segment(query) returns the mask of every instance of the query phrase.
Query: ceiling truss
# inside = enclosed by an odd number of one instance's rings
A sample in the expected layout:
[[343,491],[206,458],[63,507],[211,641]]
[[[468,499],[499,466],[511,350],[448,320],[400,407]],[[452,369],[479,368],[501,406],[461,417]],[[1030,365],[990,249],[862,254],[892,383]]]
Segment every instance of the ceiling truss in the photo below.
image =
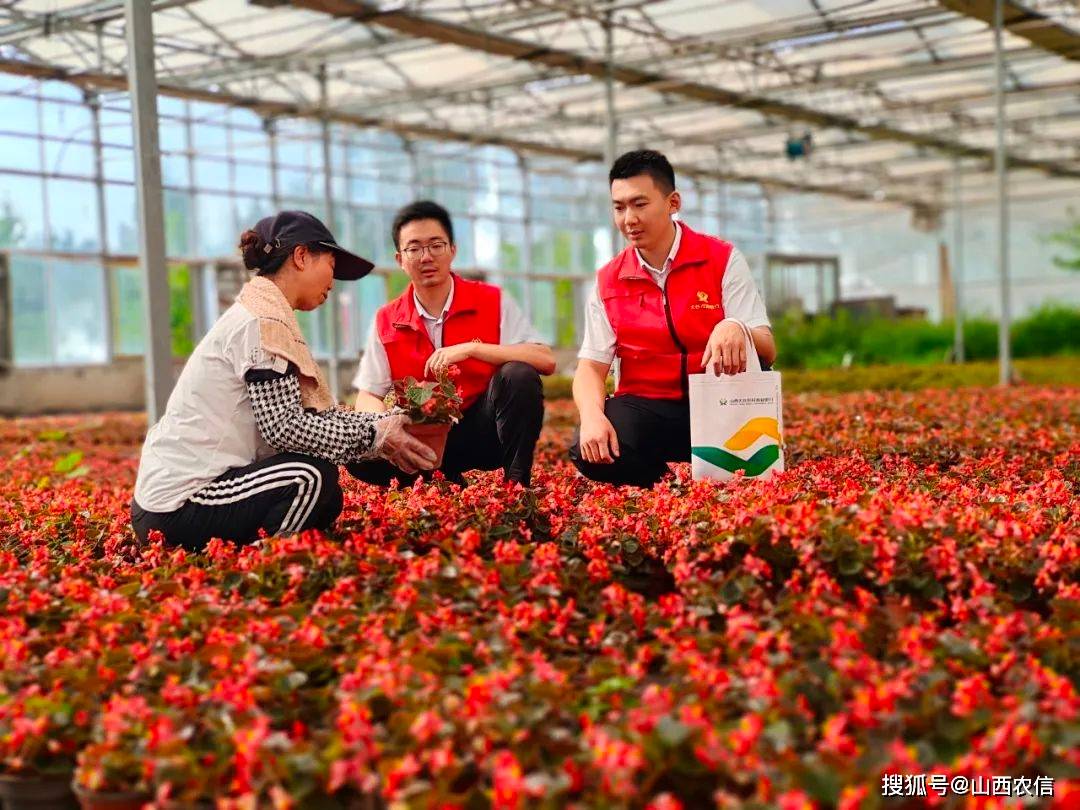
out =
[[[701,179],[761,184],[766,190],[813,193],[932,209],[945,205],[955,162],[974,173],[990,170],[993,152],[991,32],[986,28],[994,0],[878,0],[858,6],[807,0],[804,15],[741,26],[701,17],[707,25],[690,27],[676,19],[686,0],[611,0],[589,3],[572,0],[401,0],[251,0],[244,13],[223,14],[212,0],[155,0],[159,84],[162,95],[245,107],[266,118],[323,118],[315,76],[326,70],[331,120],[398,133],[403,137],[506,147],[520,153],[583,161],[602,161],[607,127],[603,90],[609,73],[617,84],[618,135],[622,146],[652,145],[667,151],[682,174]],[[1060,185],[1080,182],[1080,41],[1070,20],[1006,0],[1009,76],[1009,165],[1021,177],[1041,175]],[[99,92],[126,90],[122,0],[90,0],[51,14],[32,13],[15,3],[0,6],[0,72],[62,80]],[[793,164],[782,155],[786,139],[812,132],[815,146],[808,158]],[[611,25],[617,48],[610,64],[604,59],[604,26]]]

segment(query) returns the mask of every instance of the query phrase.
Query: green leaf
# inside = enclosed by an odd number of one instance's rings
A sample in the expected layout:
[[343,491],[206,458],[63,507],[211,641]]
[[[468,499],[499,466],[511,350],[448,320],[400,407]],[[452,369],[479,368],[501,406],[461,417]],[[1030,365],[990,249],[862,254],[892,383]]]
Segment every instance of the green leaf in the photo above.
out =
[[588,688],[587,692],[597,696],[631,689],[635,685],[636,681],[631,678],[623,676],[612,676],[593,686]]
[[851,576],[859,573],[863,567],[863,561],[857,555],[848,553],[841,555],[838,561],[838,569],[840,573],[847,576]]
[[126,597],[132,597],[139,593],[142,586],[141,582],[138,580],[134,580],[123,584],[115,588],[115,592],[120,595]]
[[38,439],[41,441],[50,441],[59,442],[69,437],[67,430],[55,429],[41,431],[38,435]]
[[663,743],[670,748],[675,748],[679,746],[689,738],[691,731],[687,726],[669,715],[665,715],[659,721],[656,726],[656,732]]
[[792,730],[790,724],[786,721],[782,720],[778,720],[766,727],[764,734],[770,741],[776,751],[785,751],[792,747],[793,737]]
[[63,474],[70,473],[80,466],[85,454],[81,451],[72,451],[58,460],[54,465],[54,471]]

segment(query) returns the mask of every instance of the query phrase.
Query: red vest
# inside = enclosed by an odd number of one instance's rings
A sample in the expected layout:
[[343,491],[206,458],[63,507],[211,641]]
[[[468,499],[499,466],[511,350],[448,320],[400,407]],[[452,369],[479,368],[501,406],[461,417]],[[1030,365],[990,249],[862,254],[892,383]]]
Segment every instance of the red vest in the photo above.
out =
[[635,250],[630,245],[598,272],[598,292],[616,337],[616,356],[621,360],[617,396],[630,394],[657,399],[681,399],[688,395],[688,373],[700,373],[704,348],[713,329],[724,317],[722,302],[722,281],[733,246],[717,238],[697,233],[681,223],[681,242],[663,291],[641,265]]
[[[425,364],[435,349],[415,305],[413,287],[411,283],[401,296],[380,308],[376,315],[376,329],[387,354],[392,379],[397,380],[409,376],[424,380]],[[455,275],[453,300],[444,320],[443,333],[443,347],[477,340],[492,344],[500,344],[501,292],[499,288],[479,281],[467,281]],[[497,367],[479,360],[470,359],[458,364],[461,374],[457,381],[466,408],[473,404],[486,389]]]

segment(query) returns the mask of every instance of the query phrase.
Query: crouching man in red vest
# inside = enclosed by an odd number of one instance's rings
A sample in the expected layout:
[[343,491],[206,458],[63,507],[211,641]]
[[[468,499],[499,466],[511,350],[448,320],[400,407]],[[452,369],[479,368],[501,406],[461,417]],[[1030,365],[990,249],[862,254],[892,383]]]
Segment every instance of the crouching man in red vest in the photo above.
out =
[[[529,487],[534,451],[543,420],[543,397],[540,374],[549,375],[556,369],[554,355],[511,298],[494,285],[463,279],[450,271],[456,252],[451,217],[443,207],[427,200],[406,205],[396,216],[392,228],[397,261],[412,282],[401,296],[378,309],[353,386],[358,390],[356,408],[362,411],[385,411],[383,398],[398,378],[433,379],[437,371],[455,363],[461,372],[456,382],[463,393],[463,418],[449,432],[442,470],[448,479],[461,482],[463,472],[473,469],[492,470],[502,465],[507,480]],[[406,484],[415,478],[384,460],[349,465],[349,472],[365,482],[387,485],[393,477]]]
[[[587,305],[584,336],[573,384],[574,399],[580,414],[580,431],[570,451],[571,459],[583,475],[598,481],[649,487],[668,471],[667,461],[690,461],[688,375],[710,368],[730,374],[746,370],[745,337],[738,320],[749,326],[762,367],[771,367],[776,351],[765,309],[744,257],[730,243],[697,232],[672,218],[682,205],[670,162],[659,152],[645,150],[626,153],[616,160],[609,173],[614,220],[629,245],[597,273],[597,285]],[[614,358],[619,358],[618,384],[614,397],[606,398],[606,379]]]

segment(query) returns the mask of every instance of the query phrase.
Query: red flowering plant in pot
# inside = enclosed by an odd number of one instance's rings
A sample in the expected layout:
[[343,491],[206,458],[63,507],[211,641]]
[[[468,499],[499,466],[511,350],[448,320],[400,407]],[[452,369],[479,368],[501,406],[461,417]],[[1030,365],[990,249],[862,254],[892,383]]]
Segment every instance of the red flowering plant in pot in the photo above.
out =
[[90,724],[100,702],[101,685],[95,667],[89,665],[78,650],[71,624],[62,618],[71,607],[60,591],[78,581],[77,566],[70,566],[66,579],[54,564],[54,556],[40,546],[21,564],[9,552],[0,553],[0,649],[4,650],[0,658],[0,798],[9,810],[42,806],[34,802],[44,801],[47,806],[59,808],[76,806],[69,787],[77,751],[90,739]]
[[407,416],[411,423],[406,426],[406,430],[429,446],[437,454],[436,469],[441,465],[450,428],[462,418],[462,395],[454,380],[460,375],[460,371],[455,364],[437,372],[435,381],[419,381],[411,376],[395,382],[392,394],[393,400],[392,404]]
[[[67,696],[55,690],[46,693],[36,684],[0,697],[0,748],[3,754],[3,771],[0,775],[0,797],[5,807],[14,810],[43,807],[72,808],[76,806],[70,788],[71,773],[74,766],[76,739],[81,737]],[[80,716],[83,726],[90,725]]]
[[166,730],[172,727],[171,717],[151,706],[145,697],[114,694],[109,698],[95,722],[93,741],[79,752],[73,787],[83,810],[140,810],[151,798],[155,749],[159,741],[173,737]]

